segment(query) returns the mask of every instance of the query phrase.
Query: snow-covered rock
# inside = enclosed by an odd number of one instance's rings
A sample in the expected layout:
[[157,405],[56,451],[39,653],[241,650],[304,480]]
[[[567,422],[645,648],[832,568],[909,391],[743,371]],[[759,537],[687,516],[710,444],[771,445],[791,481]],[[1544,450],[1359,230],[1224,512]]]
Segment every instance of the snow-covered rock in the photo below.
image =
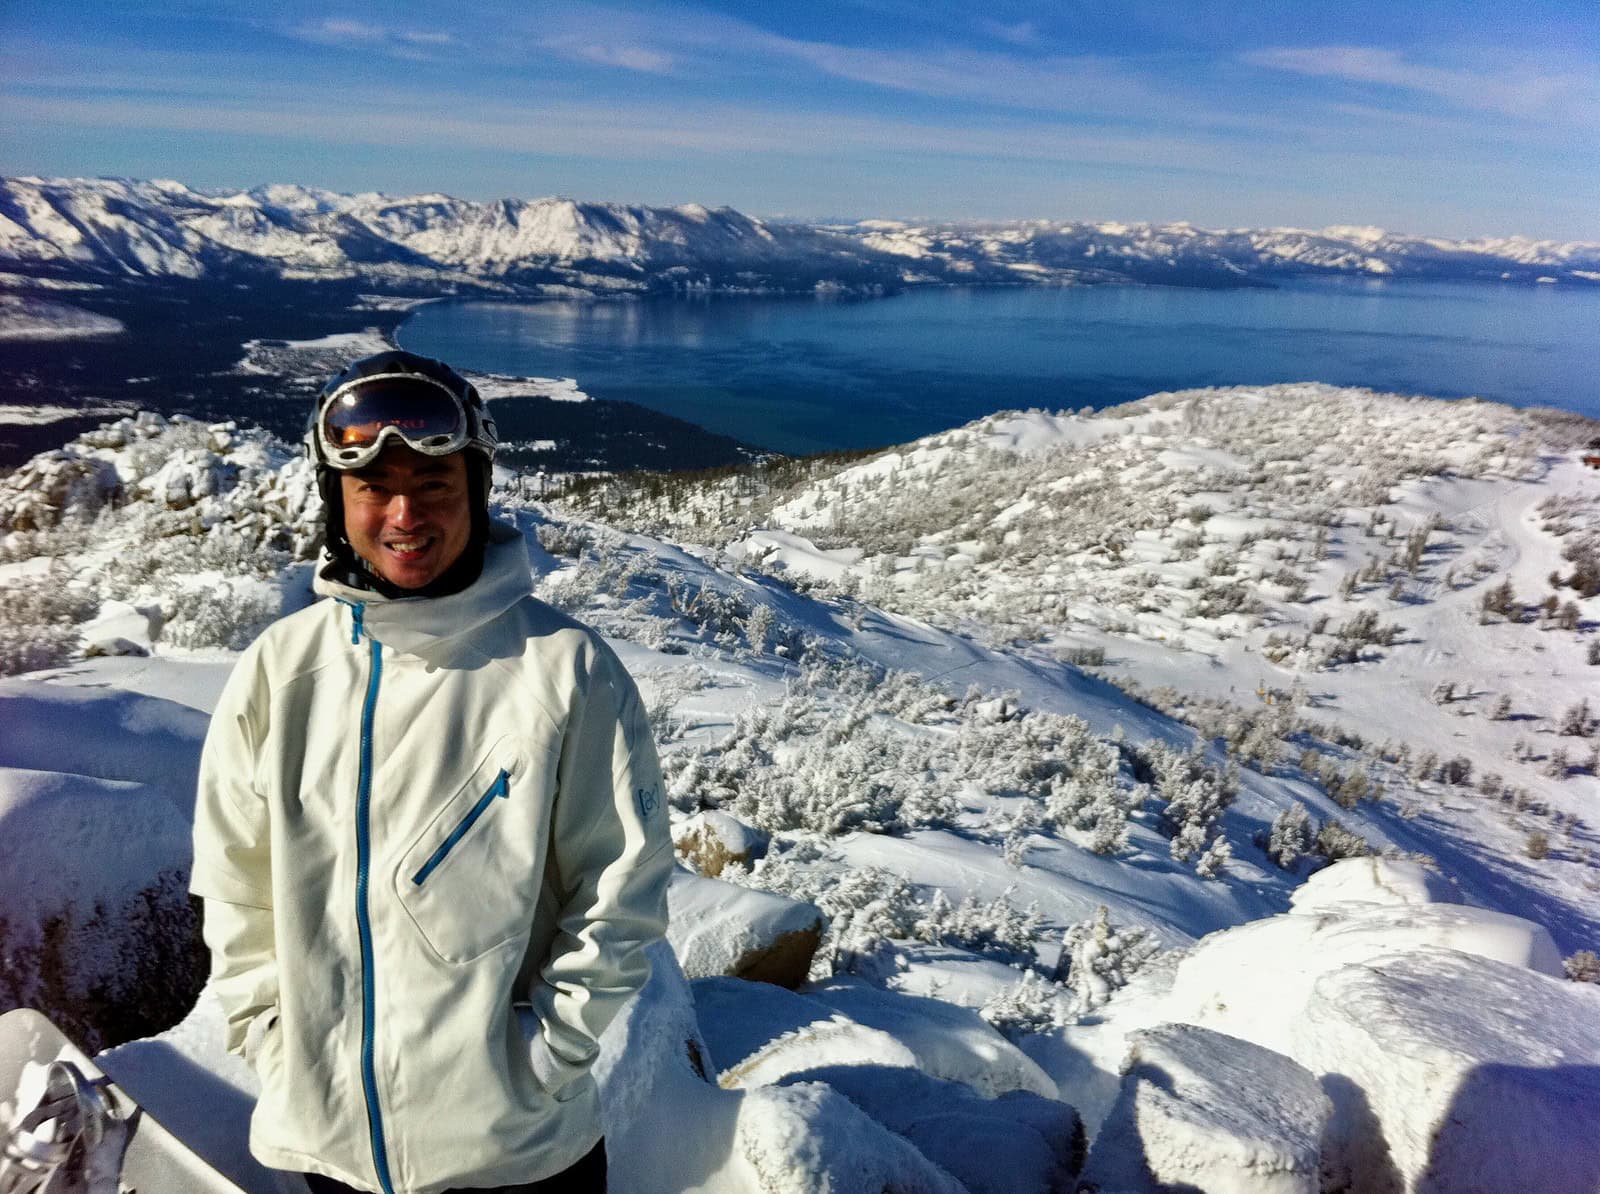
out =
[[141,1008],[176,1017],[193,996],[192,916],[187,894],[195,774],[206,717],[182,704],[127,692],[0,680],[0,839],[6,856],[0,874],[0,938],[6,961],[0,968],[0,1007],[45,1006],[64,1028],[90,1050],[104,1043],[105,1012],[140,1024]]
[[650,981],[604,1034],[595,1072],[601,1088],[611,1190],[621,1194],[677,1194],[688,1191],[715,1191],[719,1194],[853,1194],[857,1191],[892,1191],[898,1194],[964,1194],[961,1185],[921,1154],[910,1142],[880,1125],[845,1096],[820,1083],[724,1091],[701,1075],[711,1057],[698,1031],[690,990],[669,948],[655,946]]
[[674,827],[673,832],[674,844],[679,856],[692,862],[701,875],[716,878],[730,861],[747,867],[764,853],[768,840],[767,836],[720,810],[710,809],[697,813]]
[[1054,1082],[1024,1053],[973,1010],[932,998],[879,989],[863,981],[843,976],[806,992],[808,998],[863,1025],[886,1033],[911,1052],[919,1069],[931,1076],[964,1084],[987,1099],[1015,1091],[1025,1091],[1055,1099],[1057,1092]]
[[1120,1093],[1095,1142],[1084,1176],[1089,1188],[1104,1194],[1141,1194],[1168,1189],[1202,1190],[1219,1194],[1314,1194],[1319,1188],[1319,1160],[1322,1134],[1332,1108],[1313,1074],[1287,1057],[1243,1040],[1190,1025],[1165,1025],[1134,1033]]
[[1295,1056],[1320,1074],[1335,1107],[1327,1162],[1330,1189],[1380,1193],[1387,1190],[1477,1192],[1522,1190],[1550,1194],[1592,1194],[1600,1180],[1600,986],[1562,981],[1518,966],[1452,950],[1427,948],[1336,970],[1321,978],[1295,1032]]
[[887,1032],[865,1026],[806,997],[775,986],[723,978],[696,980],[692,985],[697,1013],[720,1069],[716,1079],[722,1087],[749,1089],[773,1084],[794,1073],[825,1065],[885,1065],[914,1070],[917,1056]]
[[879,1123],[913,1143],[923,1155],[956,1178],[972,1194],[1045,1194],[1070,1189],[1084,1162],[1084,1129],[1073,1109],[1066,1104],[1027,1092],[1012,1092],[993,1099],[984,1099],[965,1086],[890,1065],[824,1065],[786,1077],[783,1085],[820,1082],[849,1099]]
[[804,981],[822,934],[822,914],[815,905],[679,870],[674,874],[668,890],[669,939],[685,973],[693,978],[723,975],[793,987]]
[[1291,894],[1291,907],[1295,912],[1312,913],[1343,904],[1396,905],[1400,906],[1460,902],[1459,891],[1450,879],[1413,861],[1372,856],[1342,860],[1316,872]]
[[[843,1095],[881,1124],[910,1140],[921,1152],[972,1190],[1005,1194],[1066,1189],[1083,1160],[1083,1130],[1074,1109],[1054,1099],[1054,1086],[1032,1061],[969,1010],[880,990],[852,980],[840,980],[808,995],[724,978],[697,980],[692,986],[698,1018],[720,1068],[719,1085],[764,1097],[775,1086],[803,1091],[818,1082]],[[979,1138],[986,1143],[981,1153],[971,1146]]]
[[69,447],[36,456],[11,475],[0,480],[0,530],[39,530],[56,526],[66,517],[88,518],[100,510],[117,490],[119,481],[116,469],[109,461],[88,456]]
[[1344,905],[1315,912],[1298,912],[1260,920],[1207,937],[1178,966],[1166,1009],[1171,1020],[1203,1025],[1292,1055],[1294,1032],[1319,977],[1350,964],[1367,964],[1429,946],[1442,946],[1559,978],[1563,973],[1560,955],[1546,928],[1522,918],[1486,909],[1447,904]]
[[[963,1185],[922,1154],[910,1141],[880,1125],[849,1098],[821,1082],[785,1087],[766,1087],[744,1093],[739,1112],[732,1171],[715,1189],[730,1194],[850,1194],[860,1191],[882,1191],[886,1194],[967,1194]],[[672,1190],[684,1188],[670,1183],[661,1188]]]
[[150,655],[153,639],[159,635],[161,620],[159,609],[135,607],[125,602],[112,600],[104,602],[97,617],[82,627],[82,648],[86,657],[102,655]]

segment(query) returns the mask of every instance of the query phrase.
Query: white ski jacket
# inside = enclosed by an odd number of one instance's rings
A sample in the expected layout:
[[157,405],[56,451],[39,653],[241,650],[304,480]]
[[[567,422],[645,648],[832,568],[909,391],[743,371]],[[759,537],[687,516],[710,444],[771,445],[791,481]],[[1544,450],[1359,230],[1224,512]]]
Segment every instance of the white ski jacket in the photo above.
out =
[[357,1188],[404,1194],[538,1181],[577,1162],[601,1136],[597,1088],[589,1073],[601,1031],[649,975],[644,949],[665,931],[665,887],[673,859],[656,754],[635,686],[599,636],[533,598],[525,541],[497,524],[479,581],[453,597],[394,599],[317,580],[325,600],[275,623],[240,658],[213,717],[202,757],[191,890],[205,899],[205,934],[213,955],[212,985],[227,1014],[229,1047],[250,1059],[262,1081],[249,1139],[254,1156],[272,1168],[318,1172]]

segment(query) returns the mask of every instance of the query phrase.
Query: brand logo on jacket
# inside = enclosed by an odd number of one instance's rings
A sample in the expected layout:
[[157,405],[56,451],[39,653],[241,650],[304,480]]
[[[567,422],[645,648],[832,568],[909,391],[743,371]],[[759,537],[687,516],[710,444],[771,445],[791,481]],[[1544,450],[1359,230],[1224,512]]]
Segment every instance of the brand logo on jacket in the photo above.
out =
[[641,818],[647,818],[661,805],[657,786],[653,786],[649,788],[640,788],[636,790],[636,800]]

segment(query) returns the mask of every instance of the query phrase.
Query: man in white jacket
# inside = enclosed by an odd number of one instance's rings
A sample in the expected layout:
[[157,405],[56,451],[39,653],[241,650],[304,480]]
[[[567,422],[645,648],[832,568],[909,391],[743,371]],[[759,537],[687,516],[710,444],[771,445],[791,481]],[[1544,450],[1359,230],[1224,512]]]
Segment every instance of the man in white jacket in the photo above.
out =
[[203,756],[196,814],[192,890],[204,899],[213,988],[228,1017],[229,1047],[248,1057],[262,1081],[249,1142],[264,1165],[307,1174],[313,1190],[429,1194],[455,1189],[603,1191],[605,1162],[596,1085],[589,1073],[601,1031],[649,975],[644,950],[665,931],[665,888],[672,861],[658,762],[635,685],[599,636],[533,598],[525,540],[486,514],[495,431],[477,391],[444,364],[392,351],[358,361],[324,387],[307,439],[326,504],[328,555],[314,585],[325,599],[272,625],[240,658],[213,717]]

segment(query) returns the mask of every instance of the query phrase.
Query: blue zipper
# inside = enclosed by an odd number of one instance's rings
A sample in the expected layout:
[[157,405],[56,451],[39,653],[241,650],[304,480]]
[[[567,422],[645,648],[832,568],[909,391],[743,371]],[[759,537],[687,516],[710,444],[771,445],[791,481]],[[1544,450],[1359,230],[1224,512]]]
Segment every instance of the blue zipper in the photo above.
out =
[[421,886],[488,808],[496,797],[509,798],[509,773],[502,769],[491,787],[476,803],[459,824],[423,865],[413,878],[414,885]]
[[[382,673],[381,643],[368,633],[370,648],[369,680],[362,713],[357,818],[357,917],[362,963],[363,1020],[362,1051],[362,1074],[372,1152],[377,1179],[384,1194],[394,1194],[390,1177],[377,1084],[374,1055],[375,989],[373,948],[368,899],[370,859],[370,800],[371,794],[373,719]],[[355,640],[359,641],[363,628],[363,605],[352,604]]]
[[358,645],[364,629],[364,603],[354,603],[341,598],[335,598],[336,602],[346,606],[351,610],[352,618],[352,632],[351,641],[352,645]]

